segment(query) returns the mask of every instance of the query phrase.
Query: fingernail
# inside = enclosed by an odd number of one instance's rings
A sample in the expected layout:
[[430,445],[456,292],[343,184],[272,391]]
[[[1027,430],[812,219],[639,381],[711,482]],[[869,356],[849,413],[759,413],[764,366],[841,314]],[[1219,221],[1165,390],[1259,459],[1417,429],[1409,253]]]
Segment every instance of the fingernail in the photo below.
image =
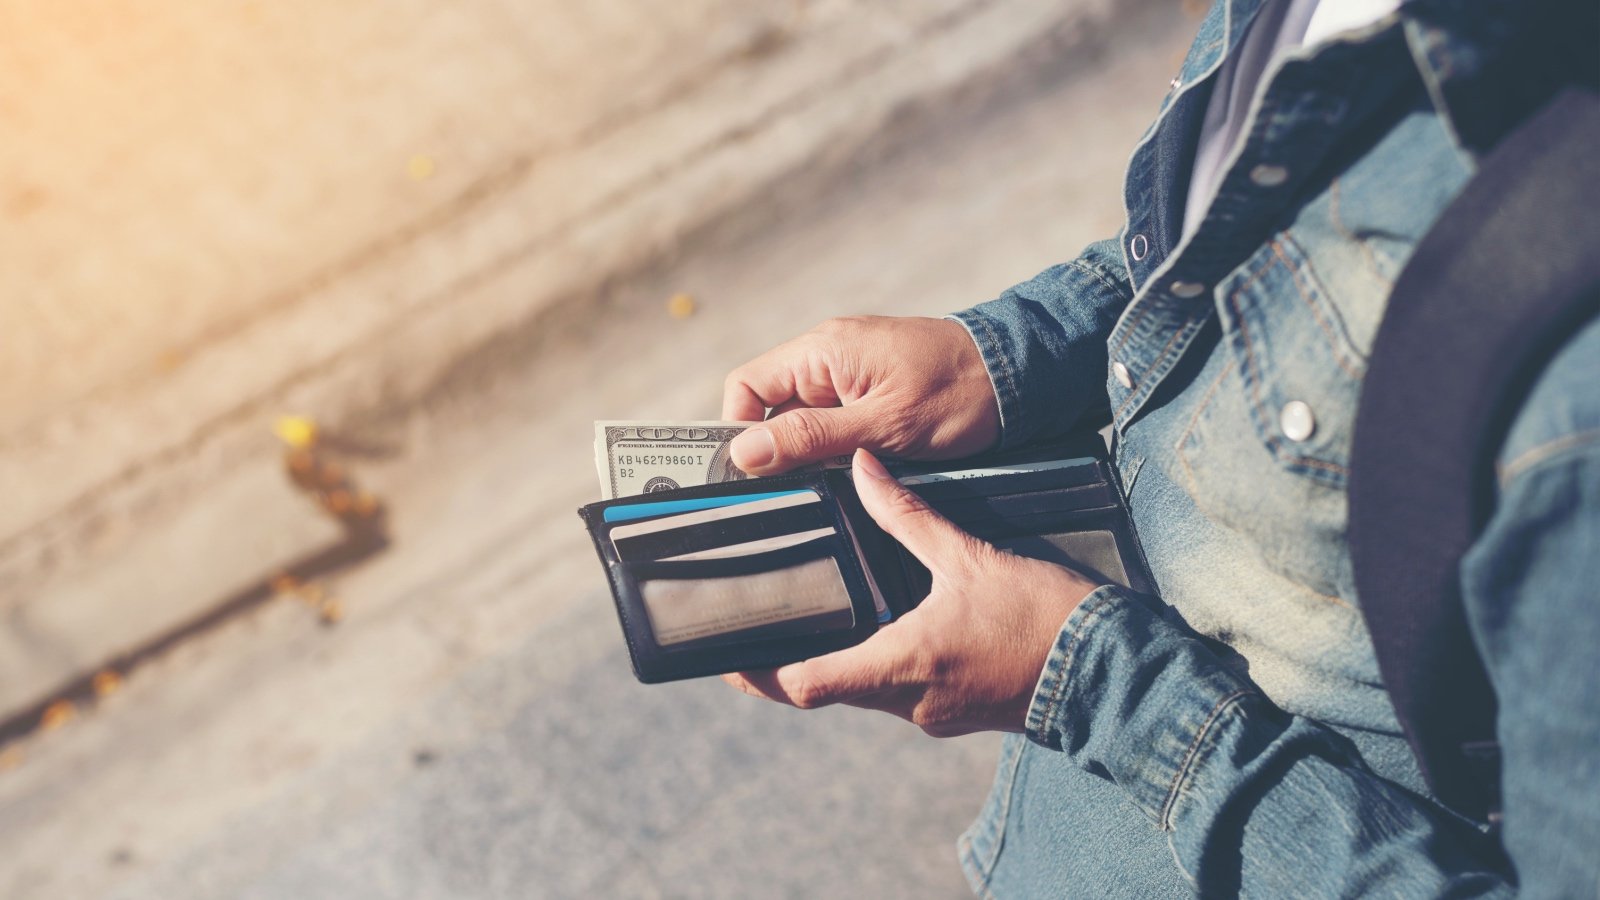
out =
[[893,481],[892,477],[883,465],[871,454],[864,450],[858,450],[854,459],[855,470],[881,481]]
[[736,465],[747,471],[771,464],[775,456],[775,445],[769,430],[762,427],[751,427],[735,437],[730,447],[730,452]]

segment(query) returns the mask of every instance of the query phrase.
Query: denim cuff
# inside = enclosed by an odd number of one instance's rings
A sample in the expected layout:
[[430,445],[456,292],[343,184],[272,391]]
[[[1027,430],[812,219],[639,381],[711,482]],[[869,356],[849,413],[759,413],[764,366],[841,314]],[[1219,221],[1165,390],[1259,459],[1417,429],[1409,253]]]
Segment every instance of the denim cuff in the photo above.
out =
[[1026,735],[1037,744],[1063,752],[1084,768],[1109,775],[1141,810],[1161,827],[1169,828],[1175,806],[1203,779],[1203,769],[1220,726],[1246,705],[1264,701],[1250,683],[1230,670],[1187,629],[1164,618],[1160,602],[1153,598],[1113,585],[1093,590],[1068,617],[1045,664],[1027,714]]
[[1051,267],[1029,281],[1013,286],[996,299],[947,316],[964,325],[979,350],[994,389],[1001,417],[1001,448],[1010,448],[1063,435],[1079,424],[1090,410],[1106,407],[1106,339],[1130,296],[1126,284],[1106,274],[1100,258],[1121,253],[1114,243],[1090,246],[1080,258]]
[[989,376],[998,404],[1001,432],[999,448],[1007,448],[1022,443],[1024,439],[1016,425],[1023,420],[1021,405],[1022,398],[1017,383],[1016,366],[994,321],[975,308],[944,316],[963,325],[977,346]]

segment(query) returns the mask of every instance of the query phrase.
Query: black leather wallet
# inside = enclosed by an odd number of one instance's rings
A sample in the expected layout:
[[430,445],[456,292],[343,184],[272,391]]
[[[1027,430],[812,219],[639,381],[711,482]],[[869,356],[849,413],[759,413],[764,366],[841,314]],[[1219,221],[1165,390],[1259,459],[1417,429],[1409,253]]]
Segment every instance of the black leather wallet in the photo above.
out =
[[[848,469],[831,469],[678,489],[598,502],[580,509],[607,575],[637,678],[650,683],[777,666],[855,645],[917,605],[932,588],[928,569],[873,522],[860,504]],[[1101,581],[1149,592],[1148,571],[1112,465],[1097,434],[1043,447],[932,464],[890,464],[891,473],[957,525],[1011,552],[1071,566]]]

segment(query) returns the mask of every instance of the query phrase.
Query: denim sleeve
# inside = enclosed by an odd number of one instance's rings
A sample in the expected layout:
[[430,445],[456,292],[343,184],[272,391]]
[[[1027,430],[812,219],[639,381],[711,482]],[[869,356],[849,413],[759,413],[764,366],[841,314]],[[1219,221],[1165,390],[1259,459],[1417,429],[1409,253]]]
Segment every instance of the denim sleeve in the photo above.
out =
[[1600,372],[1600,319],[1577,332],[1541,375],[1510,432],[1499,459],[1500,489],[1495,514],[1462,565],[1465,608],[1498,698],[1497,737],[1502,748],[1502,835],[1524,891],[1532,896],[1600,896],[1600,668],[1595,652],[1600,646],[1600,438],[1600,394],[1593,389]]
[[[1046,663],[1027,718],[1029,738],[1112,780],[1166,833],[1178,864],[1204,895],[1309,896],[1600,896],[1600,669],[1595,650],[1600,643],[1600,393],[1592,389],[1600,369],[1600,319],[1573,336],[1539,376],[1517,415],[1498,457],[1499,495],[1493,516],[1461,564],[1463,599],[1468,622],[1497,694],[1502,765],[1502,840],[1496,845],[1469,823],[1370,771],[1347,739],[1316,722],[1280,711],[1157,600],[1116,587],[1097,588],[1068,618]],[[1514,876],[1499,862],[1503,846]]]
[[1116,239],[1090,244],[1077,259],[1051,267],[1030,280],[1009,288],[999,298],[951,315],[966,327],[982,354],[999,403],[1002,432],[1001,447],[1011,447],[1060,435],[1108,405],[1104,385],[1107,362],[1106,342],[1113,326],[1132,296]]
[[1595,590],[1600,574],[1600,431],[1550,449],[1552,457],[1516,477],[1502,492],[1499,511],[1465,566],[1467,609],[1499,700],[1497,735],[1502,750],[1503,838],[1519,874],[1522,889],[1535,896],[1600,896],[1600,680],[1595,654],[1600,644],[1600,604]]
[[1048,659],[1026,720],[1030,740],[1067,753],[1076,763],[1118,784],[1133,804],[1165,831],[1176,862],[1203,896],[1347,896],[1371,893],[1403,897],[1508,896],[1513,890],[1489,861],[1498,857],[1488,838],[1467,822],[1368,770],[1350,741],[1314,721],[1280,711],[1184,625],[1166,617],[1158,600],[1113,585],[1093,591],[1068,619]]

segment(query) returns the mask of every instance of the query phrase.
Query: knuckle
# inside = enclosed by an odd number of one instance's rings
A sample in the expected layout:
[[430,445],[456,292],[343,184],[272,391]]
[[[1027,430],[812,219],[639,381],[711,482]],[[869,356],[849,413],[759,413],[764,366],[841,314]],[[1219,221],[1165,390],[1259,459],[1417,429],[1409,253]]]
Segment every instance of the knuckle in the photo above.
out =
[[897,487],[889,493],[887,500],[889,512],[899,518],[915,520],[937,518],[937,514],[918,496],[912,492],[903,488]]
[[819,335],[832,337],[849,330],[850,326],[850,321],[848,317],[834,317],[823,321],[812,330]]
[[814,679],[808,678],[800,681],[789,690],[789,698],[797,708],[805,710],[814,709],[824,704],[824,694],[819,684]]
[[817,453],[826,441],[826,431],[815,411],[808,409],[797,409],[785,414],[781,419],[787,420],[784,438],[785,448],[790,454],[805,457]]
[[911,712],[911,722],[918,727],[926,734],[932,737],[944,737],[950,733],[949,726],[942,714],[930,708],[928,704],[920,703]]
[[873,322],[873,316],[842,316],[830,318],[819,324],[813,331],[817,335],[828,338],[836,339],[858,335],[862,332],[871,329]]

